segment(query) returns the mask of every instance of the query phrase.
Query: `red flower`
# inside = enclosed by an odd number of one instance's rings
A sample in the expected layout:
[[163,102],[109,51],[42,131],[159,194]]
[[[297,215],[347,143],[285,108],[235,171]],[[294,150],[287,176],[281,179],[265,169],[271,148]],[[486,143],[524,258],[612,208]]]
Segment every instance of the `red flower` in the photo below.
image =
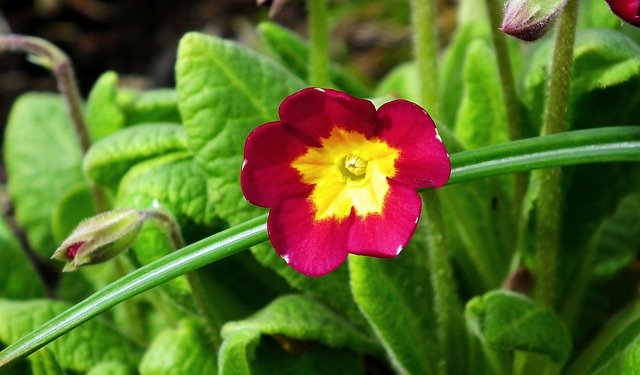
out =
[[606,0],[609,6],[614,13],[625,21],[631,24],[636,26],[640,26],[640,0]]
[[286,98],[279,108],[280,120],[262,125],[250,134],[245,145],[245,159],[241,175],[242,190],[248,201],[258,206],[271,208],[267,224],[270,240],[278,254],[295,270],[309,276],[320,276],[335,270],[351,254],[384,257],[396,257],[413,235],[420,215],[421,200],[415,189],[442,186],[448,181],[451,168],[448,154],[429,115],[419,106],[403,100],[390,101],[377,111],[370,101],[354,98],[339,91],[307,88]]

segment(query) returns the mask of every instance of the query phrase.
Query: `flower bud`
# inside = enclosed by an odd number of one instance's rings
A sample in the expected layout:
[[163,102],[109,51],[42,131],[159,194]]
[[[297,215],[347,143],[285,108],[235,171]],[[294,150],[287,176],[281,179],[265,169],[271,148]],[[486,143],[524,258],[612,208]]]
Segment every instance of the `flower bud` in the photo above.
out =
[[505,7],[503,20],[500,29],[505,33],[526,41],[533,41],[545,35],[551,25],[553,20],[559,15],[568,0],[508,0]]
[[636,26],[640,26],[640,0],[606,0],[613,13],[625,21],[631,24]]
[[53,254],[52,258],[68,263],[64,267],[63,272],[73,271],[81,266],[103,262],[113,258],[129,247],[137,236],[144,221],[148,216],[147,212],[131,209],[119,209],[105,212],[96,216],[87,219],[81,222]]

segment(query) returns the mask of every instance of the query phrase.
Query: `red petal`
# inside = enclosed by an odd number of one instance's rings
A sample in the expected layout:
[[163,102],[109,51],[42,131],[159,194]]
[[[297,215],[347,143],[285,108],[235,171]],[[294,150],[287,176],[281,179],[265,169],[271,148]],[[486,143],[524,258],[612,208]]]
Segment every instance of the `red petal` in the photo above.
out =
[[385,198],[383,212],[378,215],[369,215],[363,218],[355,214],[349,233],[347,243],[349,252],[353,254],[380,257],[396,257],[411,239],[416,229],[421,210],[421,199],[417,192],[411,188],[394,181],[389,181],[390,188]]
[[346,247],[346,239],[350,218],[342,221],[332,220],[314,221],[314,214],[311,201],[305,196],[299,196],[283,200],[270,211],[267,226],[270,240],[279,255],[293,268],[297,271],[308,276],[322,276],[332,271],[344,262],[348,254]]
[[378,111],[379,127],[376,131],[376,135],[386,142],[392,147],[400,150],[400,155],[395,164],[396,174],[392,179],[406,184],[414,188],[439,187],[443,185],[449,180],[451,168],[449,155],[438,134],[434,123],[430,116],[419,105],[403,100],[397,100],[384,104]]
[[316,146],[320,146],[320,139],[327,139],[333,128],[338,127],[352,131],[356,131],[368,137],[372,134],[376,126],[375,106],[368,100],[358,99],[341,92],[329,89],[307,88],[286,98],[279,108],[279,113],[282,121],[301,133],[303,138]]
[[249,136],[245,144],[244,155],[245,159],[241,174],[241,185],[243,193],[248,201],[255,205],[263,207],[270,207],[276,204],[282,199],[289,196],[299,194],[310,190],[312,186],[304,184],[298,172],[290,165],[293,160],[305,153],[308,147],[290,132],[286,126],[279,122],[271,122],[263,125],[255,129]]

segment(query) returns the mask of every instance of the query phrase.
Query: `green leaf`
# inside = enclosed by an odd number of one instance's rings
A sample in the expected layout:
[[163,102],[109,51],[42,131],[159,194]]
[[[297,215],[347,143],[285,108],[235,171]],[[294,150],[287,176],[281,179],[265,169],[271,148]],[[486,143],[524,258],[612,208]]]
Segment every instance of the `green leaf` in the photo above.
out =
[[394,259],[379,259],[355,256],[349,257],[349,266],[351,273],[352,292],[359,307],[373,328],[376,335],[382,344],[394,369],[400,373],[421,374],[436,374],[442,354],[438,349],[432,290],[426,252],[426,242],[421,240],[424,235],[419,232],[401,255]]
[[27,94],[20,97],[15,103],[10,114],[5,134],[5,147],[4,154],[7,168],[9,193],[15,205],[17,222],[25,229],[30,244],[36,252],[48,259],[56,245],[50,226],[52,212],[56,206],[59,198],[71,187],[76,185],[84,180],[80,166],[81,160],[81,153],[63,101],[58,95],[46,94]]
[[143,126],[136,126],[122,130],[94,144],[85,157],[83,164],[84,171],[93,181],[106,186],[116,186],[125,173],[133,166],[145,160],[164,155],[169,153],[186,150],[186,135],[182,126],[174,124],[148,124]]
[[123,92],[118,98],[117,102],[125,116],[125,121],[128,126],[132,125],[152,123],[181,123],[181,118],[178,109],[178,96],[175,90],[171,89],[157,89],[140,92]]
[[[292,71],[296,76],[308,83],[309,49],[307,45],[299,36],[285,28],[273,22],[262,22],[258,27],[259,32],[272,51],[276,54],[280,62]],[[351,74],[340,67],[336,64],[331,64],[330,69],[330,78],[332,83],[339,89],[357,97],[367,97],[371,96],[371,91]]]
[[606,2],[598,1],[584,1],[579,3],[578,21],[579,29],[600,29],[604,28],[611,29],[620,29],[621,25],[621,21],[611,10]]
[[505,291],[492,291],[482,296],[474,298],[468,302],[465,311],[465,315],[472,332],[491,348],[501,350],[516,350],[537,353],[549,356],[555,363],[562,363],[570,356],[572,344],[570,336],[566,328],[559,318],[552,311],[537,305],[533,301],[522,295]]
[[375,92],[375,97],[387,97],[402,98],[414,102],[420,102],[419,81],[419,76],[416,65],[413,63],[406,63],[396,67],[385,76],[379,84]]
[[574,51],[574,60],[572,89],[580,93],[616,85],[635,77],[640,73],[640,47],[632,40],[619,32],[611,30],[584,30],[579,35]]
[[[81,372],[87,371],[98,363],[108,360],[113,360],[132,365],[136,364],[140,356],[140,350],[124,335],[115,331],[109,326],[100,320],[95,320],[79,327],[72,332],[47,346],[46,350],[50,351],[52,356],[47,356],[47,361],[54,359],[62,369]],[[45,300],[17,301],[0,300],[0,340],[4,343],[10,343],[57,315],[69,307],[66,303]]]
[[26,255],[21,248],[20,244],[5,222],[3,218],[0,218],[0,259],[3,259],[0,263],[0,297],[10,299],[26,299],[44,296],[44,291],[42,281]]
[[181,320],[176,327],[165,330],[157,335],[144,355],[139,366],[140,375],[163,374],[216,374],[217,362],[215,352],[208,340],[206,330],[200,323],[193,320]]
[[118,75],[114,72],[106,72],[99,77],[90,92],[87,101],[85,111],[85,119],[90,137],[94,142],[116,132],[125,125],[125,119],[124,114],[121,109],[117,106],[117,87]]
[[458,139],[467,150],[506,142],[509,138],[506,115],[495,55],[494,51],[483,40],[475,40],[469,45],[464,66],[464,91],[458,112],[454,129]]
[[293,340],[319,342],[333,348],[347,348],[359,353],[375,353],[378,349],[376,341],[362,332],[342,317],[321,304],[301,295],[290,295],[278,298],[262,310],[245,320],[224,324],[222,331],[224,341],[219,354],[219,366],[220,374],[231,374],[250,373],[251,363],[262,335],[280,335]]
[[594,267],[593,272],[595,277],[599,279],[610,278],[621,270],[629,265],[636,259],[640,245],[640,194],[636,193],[626,197],[621,201],[616,211],[611,217],[604,220],[599,237],[596,260],[593,261]]
[[474,40],[483,40],[490,44],[490,31],[487,22],[471,22],[464,25],[457,30],[448,48],[445,52],[441,69],[442,106],[443,110],[442,120],[447,124],[455,124],[458,111],[463,96],[464,84],[464,70],[465,58],[468,48]]
[[439,194],[443,207],[443,214],[448,230],[448,239],[452,254],[461,275],[459,281],[465,291],[473,295],[480,294],[499,287],[505,278],[514,247],[514,233],[511,206],[511,200],[502,181],[497,178],[491,178],[449,186],[440,190]]
[[[621,90],[626,94],[618,100],[612,100],[611,91],[602,91],[602,89],[622,84],[638,76],[640,69],[640,48],[628,37],[618,31],[601,29],[578,30],[574,52],[574,65],[572,75],[571,103],[575,103],[579,99],[584,100],[584,95],[593,91],[607,93],[591,103],[581,105],[569,111],[577,116],[582,113],[589,117],[589,123],[603,124],[608,123],[625,123],[615,121],[611,116],[619,118],[631,109],[638,107],[638,95],[634,94],[630,100],[628,93],[635,90]],[[544,100],[552,47],[550,39],[539,44],[531,59],[531,63],[525,76],[524,83],[525,93],[524,98],[529,111],[531,124],[541,124],[544,105]],[[579,127],[584,128],[579,118],[572,118],[572,129]],[[604,109],[608,103],[616,103],[616,109],[612,112]],[[582,111],[578,108],[584,108],[589,110]],[[600,113],[606,116],[600,118]]]
[[63,375],[67,373],[61,366],[54,355],[48,348],[44,348],[39,351],[35,353],[30,359],[31,363],[31,368],[32,374],[37,375]]
[[68,189],[62,197],[58,201],[52,213],[51,228],[56,242],[61,243],[82,220],[97,214],[93,204],[92,194],[86,183],[83,182]]
[[189,33],[180,41],[176,71],[177,88],[179,97],[179,106],[187,133],[189,149],[195,154],[195,160],[209,178],[208,184],[219,216],[231,222],[238,222],[251,216],[256,211],[242,196],[238,183],[243,157],[243,145],[248,134],[259,125],[278,119],[277,108],[285,97],[303,88],[304,83],[275,63],[231,42],[197,33]]
[[592,366],[589,370],[588,374],[637,374],[640,348],[640,320],[637,320],[628,326],[614,338],[598,357]]
[[117,361],[106,361],[98,364],[89,370],[85,375],[133,375],[136,373],[130,366]]

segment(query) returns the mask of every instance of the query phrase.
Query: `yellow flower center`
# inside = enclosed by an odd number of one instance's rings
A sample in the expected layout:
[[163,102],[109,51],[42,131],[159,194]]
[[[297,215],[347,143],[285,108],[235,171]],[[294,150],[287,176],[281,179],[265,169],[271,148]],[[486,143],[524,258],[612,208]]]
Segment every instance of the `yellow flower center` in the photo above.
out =
[[338,128],[334,128],[327,139],[321,139],[321,147],[310,147],[307,152],[293,161],[291,165],[301,174],[303,182],[314,186],[310,197],[315,207],[315,220],[318,221],[330,218],[343,219],[349,216],[353,207],[357,215],[364,217],[370,214],[377,214],[382,213],[385,197],[389,189],[387,178],[396,174],[395,164],[400,152],[378,138],[367,139],[362,133],[348,131]]

